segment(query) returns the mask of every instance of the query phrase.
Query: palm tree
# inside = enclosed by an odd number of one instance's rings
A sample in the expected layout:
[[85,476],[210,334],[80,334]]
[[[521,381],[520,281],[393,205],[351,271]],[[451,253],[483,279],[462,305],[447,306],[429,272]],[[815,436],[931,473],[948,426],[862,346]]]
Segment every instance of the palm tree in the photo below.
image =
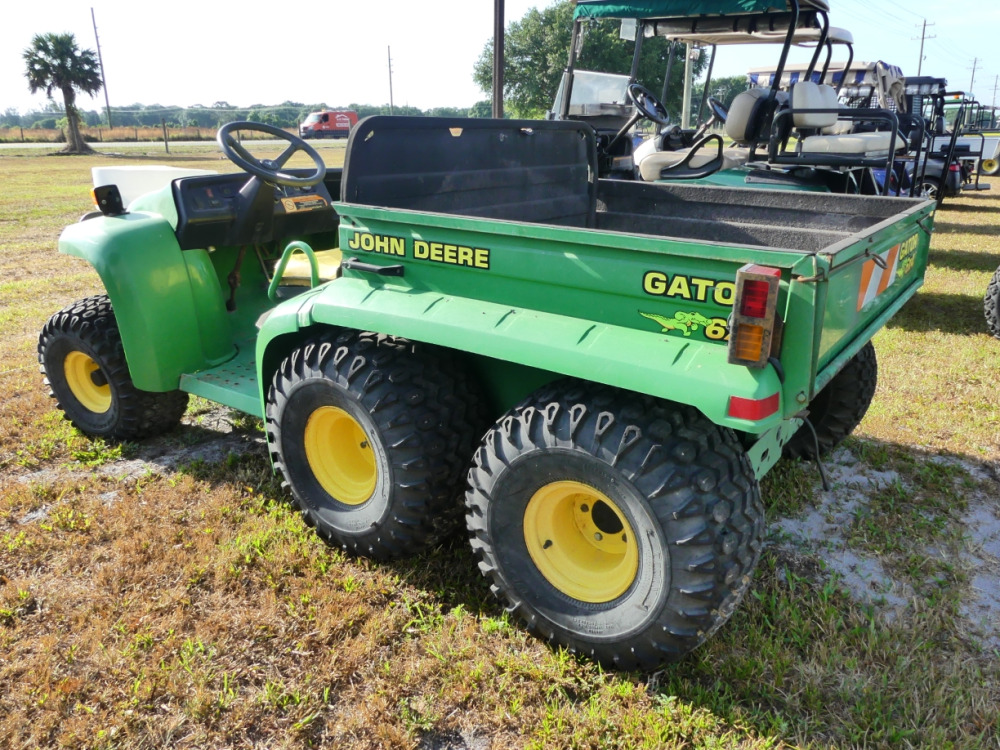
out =
[[87,153],[92,151],[80,135],[78,111],[75,106],[77,90],[92,95],[101,90],[103,84],[96,55],[92,50],[78,48],[73,34],[56,34],[49,33],[35,35],[29,47],[23,51],[29,88],[32,94],[44,88],[47,96],[52,99],[53,90],[57,89],[62,92],[68,125],[66,153]]

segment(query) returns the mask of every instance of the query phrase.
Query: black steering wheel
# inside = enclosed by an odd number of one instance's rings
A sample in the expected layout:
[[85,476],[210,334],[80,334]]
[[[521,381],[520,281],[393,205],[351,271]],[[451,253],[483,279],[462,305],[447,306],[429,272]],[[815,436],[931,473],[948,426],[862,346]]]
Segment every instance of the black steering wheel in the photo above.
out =
[[632,82],[627,89],[627,95],[629,99],[643,117],[661,125],[669,124],[669,114],[663,104],[647,89],[637,82]]
[[[224,124],[217,133],[217,141],[226,157],[239,167],[269,183],[285,186],[310,187],[322,182],[326,173],[326,165],[318,152],[302,139],[282,129],[262,123],[242,121],[237,121]],[[234,131],[251,131],[265,133],[286,141],[290,144],[276,159],[259,159],[250,154],[234,136]],[[289,174],[280,170],[294,153],[301,150],[306,153],[312,160],[315,166],[313,174],[301,177]]]
[[725,123],[728,115],[728,110],[719,100],[714,97],[710,97],[706,100],[715,119],[720,122]]

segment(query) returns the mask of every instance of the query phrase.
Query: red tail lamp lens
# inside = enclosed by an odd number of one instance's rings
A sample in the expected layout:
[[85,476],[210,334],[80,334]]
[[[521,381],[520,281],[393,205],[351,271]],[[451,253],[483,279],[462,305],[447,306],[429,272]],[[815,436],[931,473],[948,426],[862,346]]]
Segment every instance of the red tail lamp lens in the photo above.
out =
[[741,302],[741,314],[748,317],[759,318],[764,318],[767,311],[767,303],[770,286],[767,281],[757,280],[747,280],[744,284]]

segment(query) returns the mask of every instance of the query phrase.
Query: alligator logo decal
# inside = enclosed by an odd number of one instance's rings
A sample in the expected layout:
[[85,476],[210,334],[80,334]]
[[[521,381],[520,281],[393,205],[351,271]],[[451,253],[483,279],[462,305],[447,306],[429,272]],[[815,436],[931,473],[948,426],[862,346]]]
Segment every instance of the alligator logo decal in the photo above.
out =
[[729,338],[729,328],[727,319],[718,317],[712,318],[707,317],[697,312],[678,312],[671,318],[660,315],[646,313],[639,311],[640,315],[657,323],[661,328],[663,333],[674,332],[679,332],[686,337],[690,337],[692,333],[702,330],[705,338],[714,341],[723,341]]
[[692,331],[697,331],[701,327],[706,327],[712,324],[712,319],[706,317],[696,312],[676,312],[673,318],[668,318],[659,315],[644,313],[640,311],[640,315],[656,322],[662,327],[662,332],[677,331],[681,331],[684,336],[690,336]]

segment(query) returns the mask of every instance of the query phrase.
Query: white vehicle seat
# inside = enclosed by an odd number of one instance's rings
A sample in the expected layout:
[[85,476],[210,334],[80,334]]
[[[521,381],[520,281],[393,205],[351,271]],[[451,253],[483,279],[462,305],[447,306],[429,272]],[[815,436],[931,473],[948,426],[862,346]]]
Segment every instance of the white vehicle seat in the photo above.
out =
[[765,88],[755,88],[738,94],[729,109],[725,126],[725,130],[728,137],[738,144],[749,146],[751,140],[759,136],[760,120],[769,90]]
[[[834,125],[822,128],[820,132],[824,135],[842,135],[852,133],[854,129],[854,121],[847,119],[838,119]],[[846,111],[850,109],[846,104],[840,103],[839,108]]]
[[[739,94],[734,100],[728,111],[725,127],[726,136],[738,145],[723,149],[723,170],[736,168],[745,164],[749,157],[749,143],[759,126],[759,117],[768,93],[768,89],[756,88]],[[689,155],[690,149],[682,149],[674,151],[655,151],[655,138],[644,142],[634,154],[643,180],[652,181],[660,179],[662,170],[676,165]],[[718,148],[710,142],[694,156],[689,163],[691,168],[698,169],[708,164],[718,156]]]
[[[835,90],[829,86],[817,84],[811,81],[802,81],[793,86],[791,96],[793,125],[800,130],[817,130],[818,134],[805,136],[799,144],[798,154],[827,154],[858,155],[868,157],[888,156],[893,133],[885,131],[858,133],[828,134],[838,132],[838,115],[836,111],[817,112],[808,110],[836,110],[840,108]],[[907,143],[905,138],[896,136],[896,150],[905,150]]]
[[[803,139],[801,153],[855,154],[874,157],[879,156],[887,156],[891,142],[891,132],[881,131],[838,135],[821,135],[809,136]],[[906,140],[900,136],[896,136],[896,151],[906,150]]]

